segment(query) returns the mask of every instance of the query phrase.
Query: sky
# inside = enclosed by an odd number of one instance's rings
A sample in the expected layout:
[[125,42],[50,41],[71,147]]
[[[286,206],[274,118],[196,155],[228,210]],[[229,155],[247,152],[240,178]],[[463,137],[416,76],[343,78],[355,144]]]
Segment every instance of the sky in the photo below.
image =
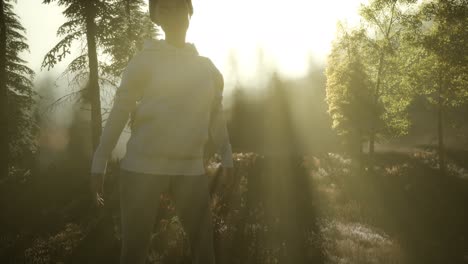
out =
[[[360,20],[357,14],[360,3],[368,2],[364,0],[239,0],[235,1],[223,0],[193,0],[194,12],[186,40],[195,44],[201,55],[211,58],[228,80],[234,71],[230,66],[234,56],[238,66],[236,71],[242,82],[252,82],[258,75],[258,50],[263,49],[263,60],[269,68],[275,69],[282,75],[286,77],[299,77],[307,73],[308,63],[312,59],[319,63],[324,63],[336,31],[336,23],[340,20],[345,21],[352,26]],[[41,70],[40,66],[44,56],[57,42],[56,30],[65,20],[61,13],[63,9],[55,4],[44,5],[41,0],[18,0],[15,9],[27,31],[27,36],[31,51],[22,55],[39,77],[49,74],[56,77],[71,60],[72,55],[51,71]]]

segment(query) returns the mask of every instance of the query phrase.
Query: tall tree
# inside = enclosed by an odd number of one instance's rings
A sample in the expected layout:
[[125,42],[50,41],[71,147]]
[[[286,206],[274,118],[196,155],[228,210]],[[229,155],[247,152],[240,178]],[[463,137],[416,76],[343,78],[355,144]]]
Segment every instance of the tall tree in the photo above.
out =
[[91,106],[91,124],[93,149],[97,148],[102,128],[101,105],[100,97],[99,80],[97,49],[97,36],[98,30],[97,25],[97,21],[110,14],[107,12],[110,8],[106,1],[98,0],[44,0],[43,3],[48,4],[52,2],[56,2],[61,6],[67,7],[63,13],[67,20],[58,30],[57,35],[65,37],[59,43],[46,54],[42,66],[50,68],[55,66],[59,62],[69,53],[74,40],[85,37],[87,49],[80,55],[72,61],[68,68],[72,71],[76,71],[83,70],[85,64],[88,63],[89,77],[87,81],[86,90]]
[[7,4],[2,0],[0,2],[0,70],[0,101],[1,113],[0,120],[1,124],[0,129],[0,148],[2,152],[0,155],[0,172],[2,177],[6,177],[9,173],[9,168],[8,127],[8,90],[6,82],[6,71],[7,73],[6,65],[7,51],[6,16]]
[[[361,7],[360,12],[367,37],[369,48],[367,52],[367,59],[365,63],[368,65],[369,75],[373,84],[373,105],[383,104],[384,110],[380,116],[374,115],[371,119],[371,124],[369,142],[369,152],[371,159],[375,150],[375,142],[378,135],[390,130],[392,134],[404,134],[407,130],[409,125],[407,119],[403,118],[405,109],[409,104],[409,97],[398,96],[407,93],[401,93],[406,87],[400,82],[399,73],[399,59],[398,55],[400,51],[401,34],[404,29],[404,22],[411,11],[411,5],[415,3],[415,0],[372,0],[369,4]],[[379,123],[384,126],[378,126]]]
[[366,56],[367,48],[365,44],[365,40],[366,36],[364,30],[354,30],[348,33],[340,23],[338,30],[337,38],[333,43],[331,52],[328,58],[326,72],[327,81],[326,84],[326,100],[329,106],[328,111],[332,119],[332,128],[343,138],[348,150],[360,167],[362,163],[362,142],[369,137],[371,121],[372,116],[378,114],[379,109],[374,104],[372,98],[372,85],[368,76],[366,66],[363,62],[363,57]]
[[412,31],[408,38],[414,49],[413,57],[417,64],[413,71],[412,78],[419,93],[437,108],[437,124],[439,167],[442,174],[446,174],[445,143],[444,139],[445,115],[450,108],[459,107],[468,103],[468,58],[462,55],[468,50],[468,6],[465,0],[438,0],[425,2],[421,5],[418,13],[410,24]]
[[34,93],[32,87],[32,79],[34,75],[33,71],[25,65],[25,61],[20,58],[19,54],[29,48],[26,42],[25,31],[13,9],[12,1],[6,0],[0,0],[0,103],[1,107],[0,112],[0,147],[1,151],[0,170],[1,176],[6,177],[9,173],[9,166],[18,161],[20,156],[29,148],[34,147],[33,140],[33,130],[35,126],[31,112],[34,101],[33,100]]
[[100,95],[98,65],[98,60],[96,39],[97,35],[96,21],[96,16],[98,12],[96,4],[100,4],[98,1],[88,0],[83,1],[84,9],[84,14],[86,30],[86,36],[88,52],[89,76],[88,86],[90,98],[91,106],[91,115],[92,137],[93,150],[97,149],[102,130],[101,102]]
[[[144,5],[144,1],[116,0],[43,0],[46,4],[54,2],[66,7],[64,14],[67,20],[58,30],[57,34],[63,38],[57,45],[48,52],[44,59],[42,67],[52,68],[67,55],[71,53],[71,46],[75,40],[81,40],[86,42],[86,47],[68,66],[64,73],[73,75],[73,80],[76,84],[86,79],[86,88],[81,90],[84,98],[91,104],[92,142],[94,150],[98,145],[102,127],[101,98],[100,85],[109,84],[116,86],[115,79],[119,77],[127,62],[141,45],[144,39],[154,36],[154,29],[148,15],[141,11]],[[105,57],[99,55],[110,55],[110,59]]]

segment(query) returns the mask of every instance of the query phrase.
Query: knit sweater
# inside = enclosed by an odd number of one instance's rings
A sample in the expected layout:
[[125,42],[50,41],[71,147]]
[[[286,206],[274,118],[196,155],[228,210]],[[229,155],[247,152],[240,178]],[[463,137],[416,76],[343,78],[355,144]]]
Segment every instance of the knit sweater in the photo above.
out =
[[130,171],[153,174],[180,175],[198,175],[206,173],[203,162],[204,146],[210,136],[216,151],[221,157],[221,164],[225,167],[233,167],[232,152],[229,137],[223,112],[223,76],[209,58],[200,56],[194,44],[186,42],[184,47],[179,48],[171,45],[164,40],[149,39],[145,41],[143,49],[133,56],[123,73],[121,81],[115,95],[113,105],[103,129],[99,144],[94,154],[90,173],[102,174],[106,172],[107,163],[122,131],[131,117],[131,136],[127,143],[126,153],[120,163],[120,167]]

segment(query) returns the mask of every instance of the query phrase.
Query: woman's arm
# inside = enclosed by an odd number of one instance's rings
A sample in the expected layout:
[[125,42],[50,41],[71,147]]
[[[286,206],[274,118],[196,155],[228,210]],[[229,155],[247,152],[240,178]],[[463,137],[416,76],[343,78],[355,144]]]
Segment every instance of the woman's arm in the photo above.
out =
[[144,65],[144,54],[138,53],[131,59],[123,73],[121,81],[114,97],[113,105],[100,138],[100,142],[94,154],[91,169],[91,174],[105,174],[107,166],[107,163],[111,156],[111,154],[128,120],[130,112],[135,109],[137,100],[139,100],[144,83],[148,77],[147,70],[149,68]]
[[233,168],[232,150],[229,135],[226,124],[223,111],[223,98],[224,80],[222,75],[213,63],[208,59],[213,75],[213,79],[215,87],[215,94],[212,109],[211,115],[210,132],[214,146],[216,151],[221,157],[221,163],[223,167],[228,168]]

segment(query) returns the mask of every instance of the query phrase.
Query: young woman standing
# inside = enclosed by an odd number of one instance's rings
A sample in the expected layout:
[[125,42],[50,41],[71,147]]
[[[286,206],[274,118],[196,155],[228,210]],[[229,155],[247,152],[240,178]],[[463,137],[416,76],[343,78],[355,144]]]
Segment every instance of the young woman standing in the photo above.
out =
[[103,204],[102,189],[107,162],[125,125],[131,115],[131,136],[127,144],[127,151],[120,164],[120,196],[122,233],[121,264],[136,264],[145,263],[150,243],[152,229],[156,217],[160,194],[165,191],[169,192],[175,204],[177,213],[190,240],[193,263],[215,264],[213,245],[213,231],[209,200],[209,185],[203,161],[204,146],[210,136],[222,160],[223,173],[227,177],[232,177],[233,160],[231,147],[222,109],[223,76],[208,58],[200,56],[194,44],[186,42],[186,35],[193,12],[192,0],[149,0],[150,18],[165,31],[165,40],[150,39],[145,42],[143,49],[132,58],[123,74],[121,83],[117,90],[112,108],[104,128],[99,145],[94,154],[91,172],[91,187],[98,206]]

